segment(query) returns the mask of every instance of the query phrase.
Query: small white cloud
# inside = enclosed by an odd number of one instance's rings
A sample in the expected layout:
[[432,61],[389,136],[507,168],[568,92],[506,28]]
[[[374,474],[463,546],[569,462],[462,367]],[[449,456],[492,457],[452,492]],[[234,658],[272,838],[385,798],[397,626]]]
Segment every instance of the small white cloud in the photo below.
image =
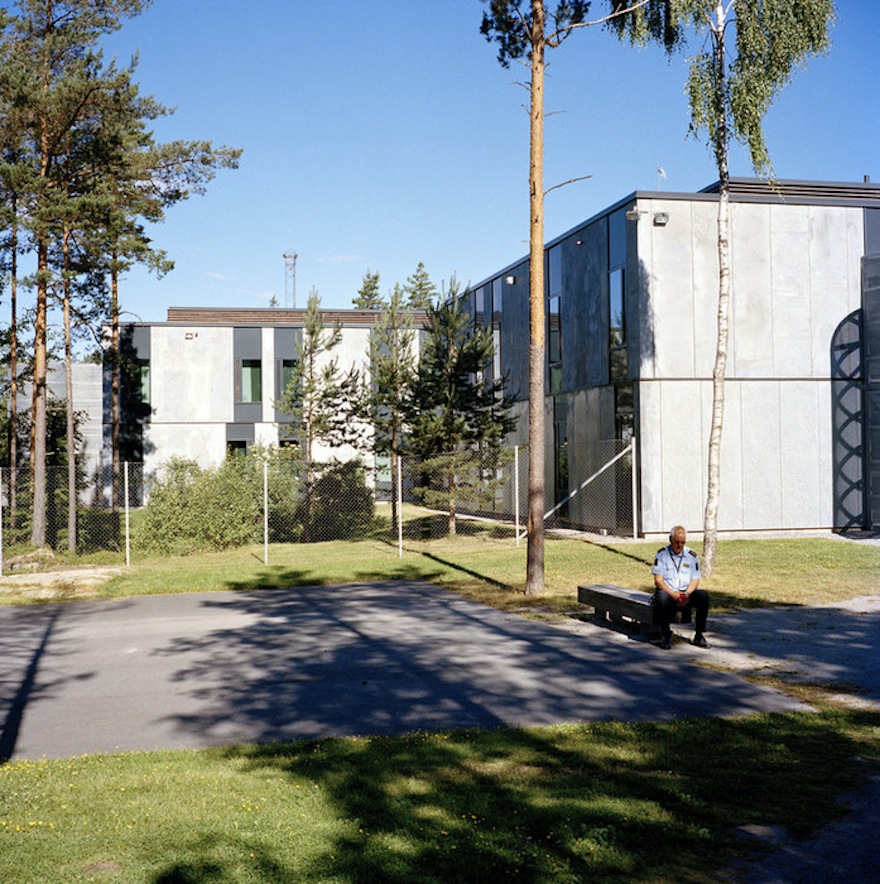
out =
[[208,275],[211,278],[220,281],[227,281],[227,277],[224,275],[217,272],[209,272]]

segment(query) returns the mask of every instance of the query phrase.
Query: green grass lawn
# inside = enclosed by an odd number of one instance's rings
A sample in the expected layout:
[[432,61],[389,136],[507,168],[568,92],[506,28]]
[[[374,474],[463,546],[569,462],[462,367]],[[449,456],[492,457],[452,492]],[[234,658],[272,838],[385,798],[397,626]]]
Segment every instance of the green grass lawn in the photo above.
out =
[[[602,723],[523,730],[474,731],[304,742],[282,746],[91,756],[56,761],[16,762],[0,767],[0,880],[6,882],[123,881],[127,882],[472,881],[707,881],[744,847],[738,826],[784,824],[800,835],[837,816],[834,800],[839,790],[856,786],[880,751],[880,718],[875,713],[828,711],[818,714],[692,720],[663,724]],[[680,762],[683,745],[694,748],[689,765]]]
[[[432,581],[497,607],[522,610],[530,608],[576,613],[579,583],[615,583],[651,591],[651,568],[658,543],[546,538],[546,590],[538,598],[523,595],[526,556],[525,541],[519,547],[507,532],[488,523],[464,523],[457,537],[428,540],[406,538],[402,557],[392,537],[310,544],[270,545],[268,566],[263,563],[264,550],[261,546],[190,556],[134,560],[133,568],[104,585],[101,594],[111,596],[313,585],[382,580],[419,579]],[[714,610],[782,604],[816,604],[876,593],[880,584],[880,548],[833,538],[720,541],[714,574],[702,583],[712,594]]]
[[[14,761],[0,767],[0,882],[122,881],[129,882],[400,881],[707,881],[735,855],[751,848],[735,831],[743,825],[785,826],[796,835],[808,834],[840,812],[834,801],[880,763],[880,713],[823,706],[819,713],[682,721],[658,724],[600,723],[539,729],[453,732],[182,752],[132,753],[56,760]],[[418,531],[407,537],[402,558],[392,537],[272,548],[268,567],[261,547],[169,559],[142,559],[98,590],[103,597],[403,579],[427,579],[494,606],[536,614],[577,615],[576,586],[584,582],[610,582],[650,589],[650,567],[658,544],[547,538],[545,594],[524,597],[525,546],[517,547],[506,530],[470,522],[455,539],[424,539]],[[827,539],[722,541],[709,587],[716,608],[825,602],[876,593],[880,582],[880,548]],[[681,746],[694,748],[691,763],[681,763]]]

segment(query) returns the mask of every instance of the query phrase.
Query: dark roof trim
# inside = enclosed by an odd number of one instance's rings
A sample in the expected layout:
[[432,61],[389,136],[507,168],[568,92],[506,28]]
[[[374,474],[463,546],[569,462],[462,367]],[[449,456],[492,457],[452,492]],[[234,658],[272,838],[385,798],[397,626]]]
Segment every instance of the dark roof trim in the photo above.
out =
[[[731,181],[731,201],[743,203],[764,203],[820,205],[868,208],[880,208],[880,184],[868,181],[857,183],[790,180],[777,180],[772,186],[766,179],[733,177]],[[717,181],[698,192],[648,191],[635,191],[545,243],[545,251],[581,231],[597,221],[625,207],[630,209],[638,199],[649,199],[687,201],[717,201],[721,183]],[[525,255],[467,289],[474,291],[528,263],[529,257]]]
[[[796,180],[780,180],[773,182],[758,178],[731,178],[730,183],[731,200],[746,202],[751,201],[871,207],[880,207],[880,185],[866,181],[857,183],[845,182],[831,182]],[[707,194],[717,194],[720,190],[720,182],[716,182],[700,192]]]
[[[300,328],[304,326],[306,309],[272,308],[216,308],[194,307],[168,307],[167,312],[167,322],[171,323],[202,326],[215,325],[231,326],[294,327]],[[330,325],[338,323],[345,328],[361,327],[368,328],[373,327],[382,315],[382,311],[370,310],[339,310],[320,310],[321,320]],[[426,324],[427,315],[423,312],[418,311],[413,314],[413,324],[417,326]]]

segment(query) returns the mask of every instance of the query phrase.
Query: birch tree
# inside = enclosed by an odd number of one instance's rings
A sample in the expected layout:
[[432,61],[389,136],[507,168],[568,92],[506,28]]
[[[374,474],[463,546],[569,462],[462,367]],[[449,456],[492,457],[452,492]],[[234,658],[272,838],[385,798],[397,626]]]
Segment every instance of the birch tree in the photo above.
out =
[[[746,145],[755,173],[773,179],[773,169],[763,131],[763,119],[781,90],[791,82],[795,71],[810,57],[825,52],[829,45],[829,33],[835,12],[833,0],[671,0],[664,10],[637,10],[633,17],[614,19],[610,24],[621,34],[628,34],[633,41],[642,43],[650,39],[661,41],[668,48],[692,35],[700,41],[701,48],[691,60],[687,84],[692,133],[706,136],[715,160],[720,182],[717,221],[718,295],[716,319],[716,349],[712,379],[713,398],[708,446],[707,490],[704,517],[703,574],[711,575],[716,557],[721,483],[721,448],[731,300],[730,233],[730,186],[729,153],[732,139]],[[625,5],[619,0],[614,0],[615,8]]]

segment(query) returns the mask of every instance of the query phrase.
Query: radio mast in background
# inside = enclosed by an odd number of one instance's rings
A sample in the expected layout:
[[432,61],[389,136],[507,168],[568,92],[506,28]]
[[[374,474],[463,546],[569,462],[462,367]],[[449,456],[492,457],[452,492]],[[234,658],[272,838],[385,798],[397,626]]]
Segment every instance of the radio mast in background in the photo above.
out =
[[284,304],[285,308],[291,307],[296,308],[296,263],[298,256],[296,252],[292,251],[288,251],[283,254],[285,265],[285,300]]

